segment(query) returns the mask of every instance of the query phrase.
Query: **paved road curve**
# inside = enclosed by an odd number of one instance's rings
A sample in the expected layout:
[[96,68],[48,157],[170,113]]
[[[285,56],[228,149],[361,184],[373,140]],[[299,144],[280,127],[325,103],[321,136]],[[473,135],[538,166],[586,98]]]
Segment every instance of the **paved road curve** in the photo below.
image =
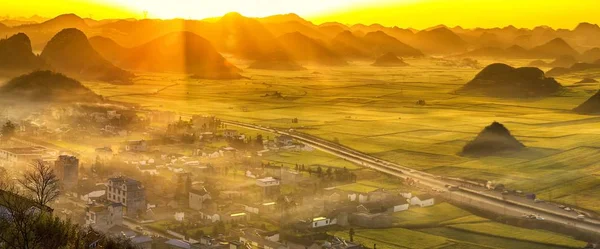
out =
[[[415,170],[393,163],[382,160],[358,151],[353,150],[335,143],[309,135],[292,131],[285,131],[263,126],[232,121],[222,121],[229,125],[291,136],[297,140],[306,144],[344,159],[369,168],[405,179],[410,178],[417,180],[420,185],[430,188],[441,189],[446,189],[446,185],[453,184],[438,177],[428,173]],[[500,214],[519,217],[524,214],[539,214],[548,221],[566,225],[586,231],[600,234],[600,221],[587,218],[585,221],[575,219],[576,214],[561,212],[546,206],[542,207],[530,204],[512,200],[505,200],[493,194],[478,190],[461,187],[456,191],[446,191],[442,193],[445,197],[462,203],[471,206]]]

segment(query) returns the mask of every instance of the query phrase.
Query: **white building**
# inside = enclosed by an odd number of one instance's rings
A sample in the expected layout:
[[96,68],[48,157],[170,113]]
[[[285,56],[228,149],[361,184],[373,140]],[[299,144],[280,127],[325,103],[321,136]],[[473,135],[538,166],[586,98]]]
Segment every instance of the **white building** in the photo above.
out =
[[123,177],[117,177],[115,178],[109,178],[106,191],[107,200],[116,203],[120,203],[124,205],[125,209],[124,213],[128,216],[135,217],[138,213],[146,211],[145,190],[141,182],[129,178]]
[[211,197],[209,193],[205,188],[200,188],[202,189],[191,189],[188,194],[189,208],[196,210],[200,210],[204,208],[204,204],[207,200],[211,199]]
[[272,177],[265,177],[267,178],[257,179],[256,181],[256,185],[263,188],[263,197],[269,198],[270,197],[274,197],[280,194],[280,180]]
[[392,212],[399,212],[404,211],[409,209],[409,205],[408,201],[404,199],[401,199],[393,203],[392,210]]
[[28,164],[36,160],[40,160],[49,162],[54,161],[59,152],[51,150],[41,146],[33,146],[31,147],[9,148],[4,148],[0,149],[0,166],[14,166],[18,164]]
[[105,232],[112,227],[116,225],[122,225],[123,217],[123,208],[122,204],[118,203],[110,203],[112,204],[100,205],[91,204],[86,209],[85,225],[99,231]]
[[125,146],[125,151],[138,152],[144,152],[148,151],[148,145],[147,141],[143,140],[139,140],[135,141],[128,141]]
[[414,196],[411,198],[409,200],[410,205],[415,206],[426,207],[434,205],[435,203],[433,196],[425,194],[425,195]]
[[317,217],[312,219],[312,228],[315,228],[328,226],[332,225],[337,224],[337,219],[333,218],[333,219],[325,217]]

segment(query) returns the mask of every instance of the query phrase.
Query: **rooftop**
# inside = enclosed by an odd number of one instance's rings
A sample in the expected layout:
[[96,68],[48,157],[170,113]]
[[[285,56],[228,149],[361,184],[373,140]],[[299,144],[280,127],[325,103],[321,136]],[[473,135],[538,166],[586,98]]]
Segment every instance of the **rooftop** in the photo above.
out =
[[317,218],[313,218],[313,222],[318,221],[325,220],[328,218],[324,217],[315,217]]
[[4,151],[8,152],[12,154],[21,155],[40,155],[44,153],[46,149],[46,148],[39,146],[34,146],[32,147],[26,147],[8,148],[4,148],[0,149],[2,151]]
[[121,176],[119,177],[117,177],[109,178],[109,182],[111,182],[119,184],[134,185],[140,185],[141,187],[141,182],[138,181],[127,177]]
[[271,177],[265,177],[267,178],[258,179],[256,180],[264,183],[270,182],[279,181],[278,179]]
[[186,242],[181,240],[171,239],[167,241],[166,240],[165,244],[171,245],[178,248],[182,248],[187,249],[191,248],[189,243]]
[[434,197],[430,194],[424,194],[416,196],[421,200],[433,199]]
[[148,242],[152,242],[152,238],[151,238],[148,236],[137,236],[133,238],[132,237],[131,242],[134,244],[139,244]]

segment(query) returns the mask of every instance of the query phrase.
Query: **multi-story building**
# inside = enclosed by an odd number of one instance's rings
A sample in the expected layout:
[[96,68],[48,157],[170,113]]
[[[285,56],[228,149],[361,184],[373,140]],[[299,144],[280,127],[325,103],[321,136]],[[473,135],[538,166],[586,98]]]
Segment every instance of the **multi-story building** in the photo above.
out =
[[117,177],[115,178],[109,178],[106,192],[107,200],[116,203],[121,203],[124,207],[124,214],[127,216],[134,217],[141,213],[146,212],[145,190],[143,185],[139,181],[132,179],[124,177]]
[[40,146],[33,146],[29,147],[9,148],[4,148],[0,149],[0,166],[11,167],[18,165],[28,165],[36,160],[49,161],[50,157],[56,158],[56,152]]
[[85,225],[94,229],[102,232],[106,232],[112,227],[116,225],[122,225],[123,217],[123,205],[120,203],[110,203],[108,204],[90,204],[86,209]]
[[262,188],[263,190],[263,198],[269,199],[270,198],[276,198],[280,193],[280,180],[276,178],[270,177],[265,177],[267,178],[257,179],[256,184],[258,186]]
[[55,166],[54,168],[55,172],[58,177],[62,182],[63,187],[66,189],[70,189],[77,186],[78,181],[78,177],[79,159],[73,156],[61,155],[55,162]]
[[204,208],[204,204],[206,201],[211,199],[211,197],[207,190],[204,188],[200,188],[202,189],[191,189],[188,194],[189,201],[189,208],[196,210],[200,210]]
[[147,152],[149,147],[147,141],[143,140],[134,140],[132,141],[128,141],[125,145],[125,151],[132,152]]

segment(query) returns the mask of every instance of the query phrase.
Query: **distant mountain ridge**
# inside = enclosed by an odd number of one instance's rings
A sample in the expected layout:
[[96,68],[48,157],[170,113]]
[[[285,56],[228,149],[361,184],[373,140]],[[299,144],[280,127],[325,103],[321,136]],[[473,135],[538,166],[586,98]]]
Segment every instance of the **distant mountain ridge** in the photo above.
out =
[[191,32],[175,32],[160,37],[140,46],[132,48],[126,53],[120,61],[119,65],[125,68],[138,71],[161,72],[173,72],[191,74],[199,78],[214,79],[231,79],[242,78],[238,73],[242,71],[230,63],[220,54],[216,50],[209,41]]
[[[441,24],[421,31],[409,28],[389,27],[378,24],[365,25],[361,24],[348,25],[333,22],[318,24],[309,21],[293,13],[257,18],[246,17],[236,13],[229,13],[221,17],[210,18],[205,20],[186,20],[182,19],[160,20],[145,19],[141,20],[124,19],[120,20],[95,20],[88,18],[84,19],[72,14],[61,15],[46,21],[13,27],[0,27],[0,34],[12,35],[22,31],[29,36],[35,49],[49,41],[51,33],[67,28],[76,28],[91,36],[101,36],[109,38],[126,47],[135,47],[169,33],[187,31],[195,33],[211,42],[219,52],[232,54],[239,58],[256,59],[280,49],[275,39],[285,34],[298,32],[309,38],[329,44],[342,32],[347,31],[362,39],[365,35],[375,32],[382,32],[396,39],[400,42],[418,50],[427,55],[455,55],[486,48],[500,49],[511,52],[505,48],[516,46],[521,47],[532,53],[525,55],[514,55],[510,57],[535,58],[555,58],[562,55],[570,55],[577,56],[577,52],[600,46],[600,27],[596,24],[582,22],[571,30],[541,26],[529,29],[511,26],[494,28],[464,28],[459,26],[451,28]],[[350,58],[356,54],[352,53],[341,55]],[[478,54],[495,55],[478,50]],[[373,58],[380,55],[376,53],[367,55]],[[596,60],[600,58],[590,58],[587,62]],[[397,53],[400,51],[384,51]]]
[[291,58],[297,61],[310,61],[318,63],[322,65],[339,66],[347,65],[347,62],[337,53],[330,49],[322,42],[308,37],[299,32],[285,34],[277,38],[278,44],[282,47],[284,52],[288,54]]

